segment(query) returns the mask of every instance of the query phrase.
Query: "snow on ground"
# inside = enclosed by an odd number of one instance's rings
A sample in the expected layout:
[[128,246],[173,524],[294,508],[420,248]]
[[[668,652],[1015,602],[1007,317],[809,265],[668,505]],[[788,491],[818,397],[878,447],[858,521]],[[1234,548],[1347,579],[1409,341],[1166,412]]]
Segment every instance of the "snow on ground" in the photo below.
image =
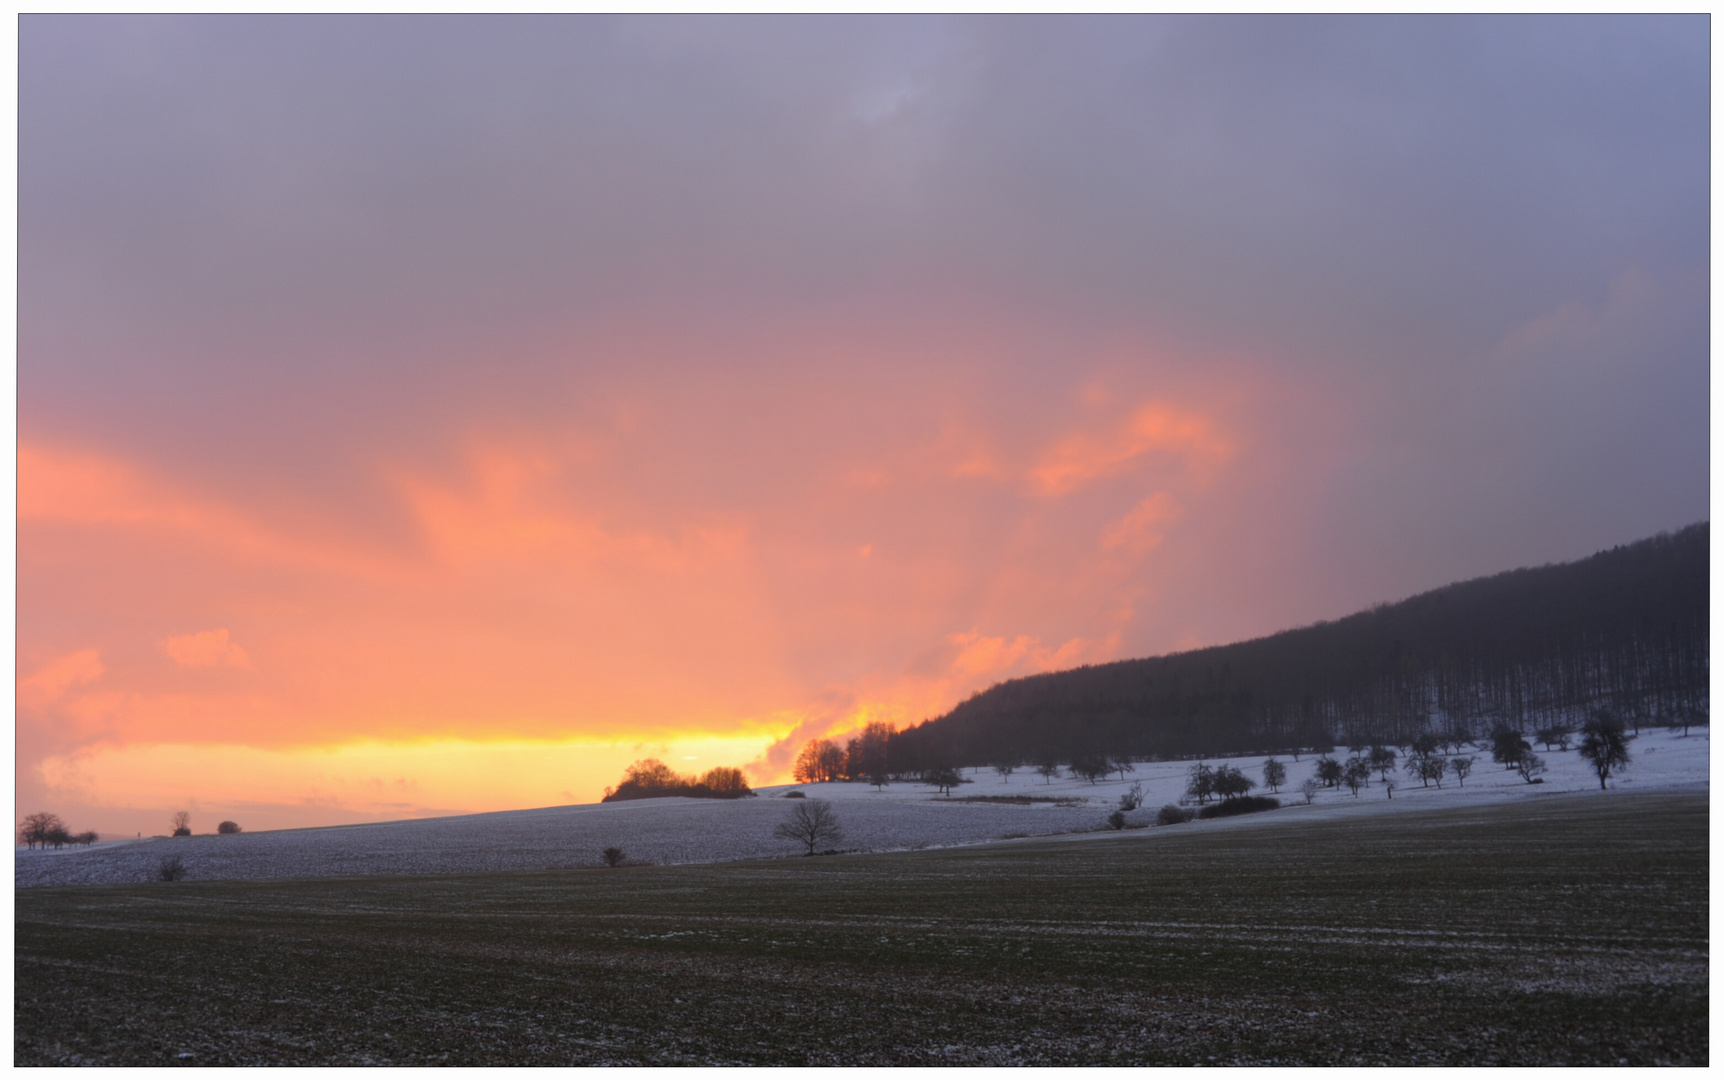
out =
[[[1049,782],[1026,767],[1002,778],[992,768],[964,769],[965,782],[947,800],[922,783],[893,783],[880,792],[860,782],[789,785],[760,789],[760,798],[732,801],[668,798],[326,828],[114,842],[52,851],[16,850],[16,886],[149,881],[166,855],[180,856],[190,879],[288,878],[383,874],[453,873],[595,867],[605,846],[621,846],[631,862],[662,864],[709,862],[796,854],[796,846],[772,834],[793,803],[781,797],[793,789],[831,802],[846,836],[834,846],[847,850],[897,850],[973,843],[1023,836],[1098,833],[1126,790],[1141,783],[1145,806],[1127,816],[1130,825],[1149,825],[1161,805],[1180,800],[1192,761],[1138,762],[1133,772],[1093,784],[1063,775]],[[1534,747],[1549,768],[1540,785],[1529,785],[1490,760],[1488,751],[1469,751],[1476,764],[1463,789],[1450,778],[1428,788],[1398,772],[1392,800],[1377,778],[1355,798],[1346,788],[1324,790],[1307,806],[1297,788],[1313,771],[1312,757],[1279,755],[1288,772],[1280,811],[1180,826],[1184,829],[1225,828],[1542,797],[1559,792],[1600,792],[1596,776],[1574,750],[1548,752]],[[1689,734],[1648,730],[1630,745],[1634,763],[1611,783],[1612,790],[1708,789],[1709,731],[1698,727]],[[1263,757],[1209,759],[1211,765],[1230,764],[1261,784]],[[980,796],[1023,796],[1067,801],[1020,805],[963,801]]]

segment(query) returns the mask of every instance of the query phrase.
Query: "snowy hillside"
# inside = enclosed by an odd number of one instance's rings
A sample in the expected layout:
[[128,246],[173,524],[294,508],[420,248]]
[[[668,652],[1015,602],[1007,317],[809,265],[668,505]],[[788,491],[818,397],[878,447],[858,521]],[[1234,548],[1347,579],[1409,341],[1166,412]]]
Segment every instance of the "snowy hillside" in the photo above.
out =
[[[836,846],[845,850],[894,850],[975,843],[1014,837],[1101,832],[1123,793],[1141,783],[1144,808],[1127,815],[1128,825],[1150,825],[1161,804],[1179,801],[1193,761],[1137,763],[1133,772],[1094,783],[1062,775],[1049,781],[1024,767],[1004,778],[991,769],[964,770],[965,781],[946,799],[923,784],[895,783],[879,791],[859,782],[790,785],[761,789],[759,798],[731,801],[666,798],[340,827],[111,843],[85,849],[16,852],[15,883],[20,886],[150,880],[164,857],[179,855],[191,880],[501,871],[596,867],[605,846],[620,846],[632,863],[675,864],[792,855],[796,847],[772,833],[793,802],[782,797],[791,790],[831,801],[846,835]],[[1428,788],[1398,772],[1392,798],[1377,777],[1355,797],[1347,788],[1325,789],[1307,806],[1297,788],[1313,771],[1312,759],[1281,757],[1289,776],[1279,795],[1284,808],[1270,813],[1179,826],[1184,829],[1270,827],[1279,822],[1534,798],[1561,792],[1589,792],[1609,798],[1577,752],[1537,750],[1549,768],[1539,785],[1530,785],[1480,752],[1463,789],[1450,778]],[[1709,731],[1698,727],[1689,735],[1649,730],[1631,744],[1633,764],[1610,784],[1614,792],[1709,786]],[[1262,785],[1262,757],[1210,760],[1209,765],[1231,764]],[[972,800],[1030,796],[1029,805]]]

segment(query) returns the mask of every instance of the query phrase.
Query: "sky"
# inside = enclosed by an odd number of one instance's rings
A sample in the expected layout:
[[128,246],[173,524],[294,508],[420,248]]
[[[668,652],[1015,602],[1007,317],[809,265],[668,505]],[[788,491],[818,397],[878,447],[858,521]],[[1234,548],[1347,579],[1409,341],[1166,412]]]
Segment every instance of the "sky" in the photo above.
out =
[[197,830],[294,827],[595,801],[633,759],[656,755],[683,772],[740,765],[756,783],[782,782],[801,743],[877,720],[914,724],[1013,676],[1257,637],[1478,575],[1579,557],[1708,518],[1709,124],[1708,18],[408,18],[24,16],[19,29],[18,214],[17,813],[52,809],[76,829],[151,836],[184,808]]

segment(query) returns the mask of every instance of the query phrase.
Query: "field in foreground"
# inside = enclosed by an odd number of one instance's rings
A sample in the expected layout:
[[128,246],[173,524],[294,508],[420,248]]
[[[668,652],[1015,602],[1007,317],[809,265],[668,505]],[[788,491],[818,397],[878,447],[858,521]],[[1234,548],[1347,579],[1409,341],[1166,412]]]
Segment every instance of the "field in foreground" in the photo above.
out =
[[955,849],[686,866],[432,877],[210,882],[16,890],[16,1064],[860,1064],[1159,1063],[1706,1064],[1708,803],[1705,792],[1580,796],[1256,829],[1127,832],[1073,841],[1033,840]]

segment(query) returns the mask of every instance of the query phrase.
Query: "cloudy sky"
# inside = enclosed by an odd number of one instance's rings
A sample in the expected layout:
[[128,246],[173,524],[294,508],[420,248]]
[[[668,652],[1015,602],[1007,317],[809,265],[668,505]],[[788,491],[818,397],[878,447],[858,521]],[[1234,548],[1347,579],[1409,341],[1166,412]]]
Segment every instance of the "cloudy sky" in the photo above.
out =
[[1709,29],[1707,19],[412,19],[25,17],[19,35],[18,812],[52,808],[76,828],[162,832],[173,809],[261,828],[590,801],[647,753],[687,770],[732,763],[771,783],[804,739],[876,719],[913,723],[1014,675],[1255,637],[1480,574],[1578,557],[1708,517]]

